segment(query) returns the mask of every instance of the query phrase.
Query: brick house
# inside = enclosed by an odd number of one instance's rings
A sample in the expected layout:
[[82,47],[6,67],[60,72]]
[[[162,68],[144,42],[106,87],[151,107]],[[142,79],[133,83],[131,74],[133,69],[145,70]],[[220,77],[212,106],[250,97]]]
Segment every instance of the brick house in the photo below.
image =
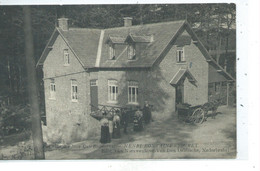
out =
[[155,118],[158,119],[166,118],[174,114],[177,103],[189,103],[193,105],[203,104],[216,94],[228,89],[229,82],[233,82],[235,80],[217,64],[211,57],[190,26],[186,21],[177,21],[143,25],[132,26],[132,19],[128,17],[124,19],[124,27],[101,29],[69,28],[68,19],[64,18],[59,19],[59,26],[55,29],[36,66],[42,66],[44,75],[45,101],[48,138],[52,141],[70,142],[84,140],[91,136],[99,134],[99,123],[89,115],[92,109],[90,104],[97,106],[98,104],[120,106],[130,106],[143,105],[144,100],[147,100],[154,105],[156,112]]

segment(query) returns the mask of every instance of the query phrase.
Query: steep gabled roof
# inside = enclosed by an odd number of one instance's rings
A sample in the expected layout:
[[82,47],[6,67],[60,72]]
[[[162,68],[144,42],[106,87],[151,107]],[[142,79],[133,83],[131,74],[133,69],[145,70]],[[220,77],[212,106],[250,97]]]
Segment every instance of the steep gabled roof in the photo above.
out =
[[[186,29],[193,41],[197,41],[197,45],[209,64],[214,66],[217,70],[221,70],[223,75],[228,79],[234,81],[234,78],[229,74],[219,65],[212,58],[204,46],[198,38],[190,26],[184,19],[180,21],[166,22],[153,24],[141,25],[126,27],[111,28],[102,30],[98,29],[81,29],[71,28],[67,31],[63,31],[58,28],[56,28],[43,53],[37,65],[42,65],[50,49],[48,47],[53,45],[59,33],[63,38],[84,68],[103,68],[108,69],[117,68],[149,68],[161,62],[174,44],[176,44],[176,40],[183,32]],[[114,43],[121,43],[129,36],[134,41],[139,42],[143,42],[141,53],[137,56],[136,60],[128,60],[126,55],[127,51],[123,46],[122,51],[119,55],[116,60],[109,60],[109,54],[106,45],[108,40]],[[181,43],[185,44],[190,41],[189,36],[184,36]],[[149,37],[151,41],[148,41]]]
[[[148,42],[143,45],[142,52],[136,58],[136,60],[127,60],[126,50],[120,57],[115,60],[109,60],[108,53],[106,49],[106,46],[102,46],[102,52],[101,59],[99,67],[102,68],[141,68],[152,67],[154,63],[160,55],[165,47],[170,43],[172,39],[181,29],[184,25],[185,21],[181,19],[181,21],[166,22],[160,23],[133,26],[129,27],[122,27],[105,29],[104,37],[108,37],[110,35],[118,35],[123,36],[134,35],[133,39],[137,39],[137,36],[141,36],[147,38],[148,35],[153,36],[154,41]],[[105,39],[103,43],[105,45]]]
[[99,38],[101,30],[95,29],[82,29],[72,28],[68,31],[63,31],[59,28],[55,28],[55,29],[41,56],[37,64],[38,67],[38,65],[42,65],[46,58],[50,50],[58,35],[60,35],[69,47],[81,64],[84,68],[90,68],[95,66],[96,56],[97,58],[97,53]]
[[107,39],[107,42],[111,41],[110,42],[112,43],[117,44],[124,44],[125,42],[126,37],[115,36],[109,35]]
[[137,43],[148,43],[152,42],[153,36],[151,35],[146,36],[148,35],[137,35],[129,34],[126,39],[125,42],[126,40],[126,42],[130,40],[131,41]]
[[220,74],[223,74],[228,80],[235,81],[235,79],[220,66],[211,56],[205,47],[195,33],[192,29],[190,25],[187,23],[185,24],[187,25],[186,28],[187,32],[191,35],[193,41],[197,41],[197,46],[200,50],[203,55],[206,59],[207,62],[211,65],[217,70],[221,70]]
[[187,77],[189,81],[193,83],[194,85],[197,81],[188,69],[180,69],[175,75],[170,82],[170,84],[175,85],[177,85],[180,81],[182,78]]
[[78,29],[74,28],[67,31],[65,31],[59,30],[61,34],[67,41],[70,46],[74,51],[81,61],[82,61],[84,68],[90,68],[95,66],[95,62],[96,60],[99,42],[99,38],[100,36],[101,30],[97,29]]

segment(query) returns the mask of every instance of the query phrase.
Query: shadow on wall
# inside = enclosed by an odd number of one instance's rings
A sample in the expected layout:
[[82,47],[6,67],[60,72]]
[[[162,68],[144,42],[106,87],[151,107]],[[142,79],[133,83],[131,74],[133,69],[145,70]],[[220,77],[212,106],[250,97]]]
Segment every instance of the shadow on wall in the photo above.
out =
[[[129,81],[134,81],[138,83],[138,104],[142,109],[145,101],[149,101],[150,104],[153,105],[153,111],[158,112],[162,112],[168,107],[166,103],[166,101],[170,98],[169,94],[164,90],[166,89],[164,86],[166,82],[160,70],[158,69],[139,69],[134,71],[128,70],[126,71],[119,81],[120,85],[120,92],[121,92],[118,96],[118,100],[120,104],[120,105],[125,106],[132,107],[136,108],[136,105],[130,105],[128,101],[129,95]],[[171,111],[171,115],[173,111]]]

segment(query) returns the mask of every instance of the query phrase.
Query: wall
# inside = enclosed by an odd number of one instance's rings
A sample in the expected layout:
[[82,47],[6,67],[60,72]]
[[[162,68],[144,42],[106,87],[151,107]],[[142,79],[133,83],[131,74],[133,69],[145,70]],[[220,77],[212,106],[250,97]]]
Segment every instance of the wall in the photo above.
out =
[[187,103],[194,105],[199,105],[203,104],[208,101],[208,75],[208,71],[209,65],[205,58],[201,52],[195,44],[191,43],[191,44],[184,47],[185,49],[185,54],[186,62],[185,67],[188,68],[191,73],[195,78],[197,81],[196,86],[192,85],[186,78],[184,85],[184,101]]
[[[44,63],[43,69],[44,73],[45,102],[46,110],[47,130],[44,136],[52,143],[54,142],[67,143],[78,141],[86,139],[90,136],[98,135],[98,129],[94,129],[99,125],[97,121],[90,116],[89,98],[89,74],[85,72],[85,71],[79,62],[70,50],[66,44],[60,36],[58,36],[53,46],[53,48],[50,52]],[[71,102],[71,79],[77,80],[78,90],[78,102]],[[49,87],[51,79],[50,78],[54,79],[56,86],[56,100],[50,99],[50,92]],[[63,66],[63,49],[69,49],[70,61],[70,66]]]
[[209,74],[209,76],[208,80],[209,78],[209,83],[220,82],[227,81],[227,80],[222,74],[218,73],[216,68],[211,65],[209,65],[209,72],[208,70]]
[[[111,71],[99,71],[98,75],[99,87],[99,104],[110,105],[129,106],[127,101],[128,97],[127,81],[131,80],[139,82],[139,96],[138,94],[139,103],[142,107],[144,101],[147,100],[153,105],[157,116],[152,116],[158,119],[166,119],[174,114],[175,110],[175,88],[169,83],[172,79],[179,70],[181,68],[188,68],[197,81],[197,85],[195,86],[186,79],[184,85],[184,102],[194,105],[202,104],[208,101],[208,64],[199,49],[194,44],[184,45],[186,61],[185,63],[177,63],[176,58],[177,51],[177,46],[174,44],[168,53],[161,62],[150,70],[133,70],[121,71],[117,70]],[[119,95],[117,104],[108,103],[108,79],[114,79],[118,81]],[[182,34],[186,35],[189,33],[185,32]]]
[[[181,68],[189,69],[191,73],[197,81],[196,86],[195,86],[188,81],[188,79],[185,79],[184,84],[184,103],[188,103],[194,105],[198,105],[207,102],[208,98],[208,64],[200,51],[195,44],[191,43],[190,45],[184,45],[184,53],[186,62],[178,63],[177,60],[177,45],[173,45],[156,70],[160,74],[162,78],[160,82],[160,85],[169,96],[164,102],[165,106],[164,109],[164,113],[168,113],[168,115],[175,110],[175,87],[169,84],[172,79],[179,70]],[[187,36],[187,32],[183,32],[182,34]]]
[[[99,92],[99,104],[117,106],[135,107],[137,105],[129,104],[128,101],[128,81],[136,81],[139,83],[138,90],[138,98],[139,106],[143,107],[145,101],[147,101],[154,106],[154,109],[160,116],[153,115],[154,119],[160,118],[164,118],[163,115],[164,114],[163,109],[165,106],[165,102],[169,96],[167,92],[161,85],[160,79],[162,78],[160,72],[156,71],[157,70],[152,71],[147,69],[139,70],[130,70],[132,69],[124,71],[99,71],[98,75],[99,87],[98,86]],[[118,103],[108,103],[108,79],[113,79],[118,81]]]

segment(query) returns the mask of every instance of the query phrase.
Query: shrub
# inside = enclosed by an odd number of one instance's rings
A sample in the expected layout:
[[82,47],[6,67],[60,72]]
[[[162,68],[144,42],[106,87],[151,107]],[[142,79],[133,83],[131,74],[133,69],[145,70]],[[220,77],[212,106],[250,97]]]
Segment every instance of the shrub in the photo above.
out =
[[19,105],[15,106],[11,105],[0,104],[0,125],[1,135],[8,135],[16,133],[19,133],[25,130],[29,130],[31,127],[31,122],[29,106],[27,105]]

